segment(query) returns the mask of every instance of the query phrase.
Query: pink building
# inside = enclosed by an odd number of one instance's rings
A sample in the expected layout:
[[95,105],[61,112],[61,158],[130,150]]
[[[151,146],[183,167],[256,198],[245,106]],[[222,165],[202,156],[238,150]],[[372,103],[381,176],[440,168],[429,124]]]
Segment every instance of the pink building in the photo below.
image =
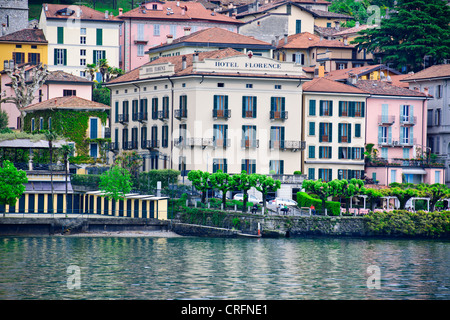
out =
[[152,47],[166,43],[168,39],[175,39],[185,35],[185,32],[195,32],[206,28],[217,27],[226,29],[230,31],[237,32],[238,26],[243,23],[234,18],[217,13],[207,9],[199,2],[183,1],[171,1],[167,2],[155,1],[151,1],[142,4],[137,8],[124,13],[119,8],[119,14],[118,18],[124,22],[121,27],[120,32],[120,66],[124,71],[129,71],[138,67],[149,61],[149,59],[145,52]]
[[[35,94],[35,98],[32,103],[33,104],[53,98],[67,96],[77,96],[88,100],[92,100],[92,86],[93,82],[83,78],[61,71],[52,71],[49,75],[45,83]],[[0,107],[7,112],[9,119],[8,127],[11,129],[21,129],[20,118],[20,112],[14,104],[10,103],[2,103]],[[11,80],[4,70],[0,73],[1,79],[1,88],[2,98],[15,95],[14,91],[11,86]],[[32,76],[32,70],[34,66],[28,66],[26,70],[26,79]]]
[[366,132],[366,145],[372,143],[377,151],[377,158],[366,164],[366,177],[378,180],[380,185],[388,185],[393,182],[428,183],[444,183],[444,169],[442,164],[428,162],[426,145],[427,137],[427,101],[429,97],[424,93],[395,86],[386,81],[366,80],[359,80],[353,85],[371,94],[367,101]]

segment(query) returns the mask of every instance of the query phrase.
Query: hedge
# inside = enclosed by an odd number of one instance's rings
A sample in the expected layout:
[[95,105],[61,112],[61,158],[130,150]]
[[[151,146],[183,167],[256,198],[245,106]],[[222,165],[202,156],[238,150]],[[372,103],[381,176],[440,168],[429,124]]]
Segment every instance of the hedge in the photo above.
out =
[[[314,205],[316,212],[321,212],[322,210],[322,201],[313,197],[305,192],[297,192],[297,202],[299,207],[311,207],[311,205]],[[331,201],[326,201],[325,204],[326,210],[327,208],[328,215],[339,216],[340,214],[340,204],[339,202]]]

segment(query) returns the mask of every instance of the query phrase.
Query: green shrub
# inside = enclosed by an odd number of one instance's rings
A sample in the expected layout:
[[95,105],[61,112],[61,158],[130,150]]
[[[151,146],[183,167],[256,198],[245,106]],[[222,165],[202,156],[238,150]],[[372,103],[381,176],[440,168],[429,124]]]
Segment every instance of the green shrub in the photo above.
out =
[[310,195],[305,192],[298,192],[297,195],[297,202],[299,207],[311,207],[313,204],[317,212],[322,210],[322,202],[320,199],[316,199],[314,198]]
[[326,201],[325,205],[327,210],[327,215],[339,216],[340,214],[340,202],[332,201]]
[[71,178],[71,183],[72,185],[76,185],[90,187],[98,187],[100,180],[100,175],[88,174],[73,174]]

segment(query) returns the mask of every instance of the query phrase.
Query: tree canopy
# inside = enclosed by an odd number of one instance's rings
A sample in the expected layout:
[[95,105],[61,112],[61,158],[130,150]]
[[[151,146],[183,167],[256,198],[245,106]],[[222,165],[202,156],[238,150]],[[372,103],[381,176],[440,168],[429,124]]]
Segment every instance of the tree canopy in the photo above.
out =
[[105,197],[110,200],[111,199],[117,201],[125,198],[125,194],[130,193],[132,187],[131,176],[129,172],[125,169],[116,165],[109,170],[103,173],[100,177],[99,189],[103,192]]
[[14,206],[25,190],[24,182],[25,183],[29,182],[28,181],[25,171],[21,170],[17,170],[11,162],[7,160],[5,160],[0,168],[0,204]]
[[444,59],[450,57],[450,8],[444,0],[431,0],[427,1],[419,0],[399,0],[394,9],[389,12],[389,16],[382,19],[379,27],[366,29],[360,32],[361,36],[357,37],[353,43],[357,44],[359,49],[367,49],[375,54],[382,62],[402,71],[417,71],[423,69],[425,62],[429,57],[431,64],[443,63]]

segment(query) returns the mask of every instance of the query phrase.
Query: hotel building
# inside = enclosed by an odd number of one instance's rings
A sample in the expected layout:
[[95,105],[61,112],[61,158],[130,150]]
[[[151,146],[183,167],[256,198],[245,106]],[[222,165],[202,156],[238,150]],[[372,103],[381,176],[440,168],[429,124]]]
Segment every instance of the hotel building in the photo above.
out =
[[302,126],[302,85],[307,80],[301,67],[291,62],[282,62],[264,57],[248,55],[229,48],[221,50],[185,55],[159,58],[107,83],[112,95],[111,103],[112,149],[116,154],[123,150],[135,150],[144,157],[143,170],[169,168],[177,169],[185,173],[190,170],[201,170],[213,172],[219,169],[229,173],[238,173],[245,169],[248,173],[277,174],[290,174],[301,169],[303,144],[301,140]]

